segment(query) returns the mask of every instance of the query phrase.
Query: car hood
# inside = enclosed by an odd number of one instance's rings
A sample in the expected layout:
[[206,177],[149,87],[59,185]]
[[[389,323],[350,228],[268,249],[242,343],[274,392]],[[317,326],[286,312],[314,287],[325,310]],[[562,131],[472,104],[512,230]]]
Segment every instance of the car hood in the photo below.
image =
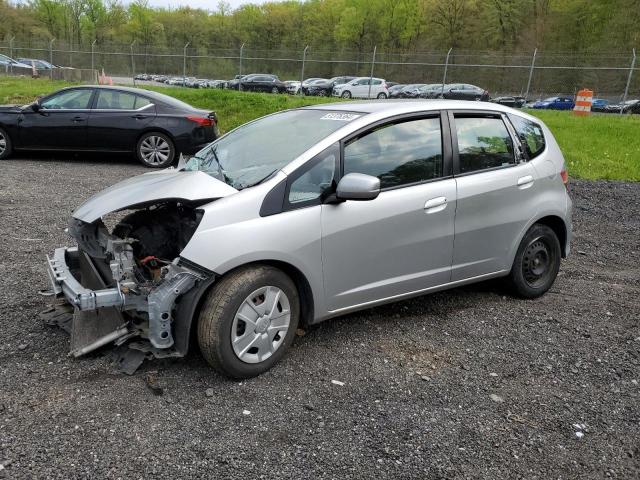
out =
[[130,178],[116,184],[98,193],[85,202],[73,212],[73,217],[88,223],[92,223],[106,214],[129,208],[139,207],[169,200],[181,200],[187,202],[203,202],[229,196],[239,191],[201,171],[187,172],[171,168],[157,172],[151,172]]

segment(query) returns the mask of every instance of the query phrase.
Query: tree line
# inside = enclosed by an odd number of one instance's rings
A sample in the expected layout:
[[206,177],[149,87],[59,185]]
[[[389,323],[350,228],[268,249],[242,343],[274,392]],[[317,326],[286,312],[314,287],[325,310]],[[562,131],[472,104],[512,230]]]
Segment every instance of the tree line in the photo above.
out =
[[183,7],[175,9],[153,8],[144,0],[137,0],[127,5],[115,0],[29,0],[25,3],[11,3],[7,0],[0,0],[0,38],[6,42],[12,37],[21,44],[43,42],[55,38],[58,43],[81,47],[95,42],[99,45],[136,43],[175,49],[190,42],[190,48],[237,48],[244,43],[253,48],[267,49],[300,50],[307,44],[318,51],[370,52],[375,44],[381,52],[410,53],[446,50],[451,47],[457,50],[488,50],[508,53],[529,52],[535,47],[548,51],[585,53],[626,52],[640,44],[640,0],[319,0],[271,2],[259,5],[249,4],[233,9],[223,0],[211,11]]

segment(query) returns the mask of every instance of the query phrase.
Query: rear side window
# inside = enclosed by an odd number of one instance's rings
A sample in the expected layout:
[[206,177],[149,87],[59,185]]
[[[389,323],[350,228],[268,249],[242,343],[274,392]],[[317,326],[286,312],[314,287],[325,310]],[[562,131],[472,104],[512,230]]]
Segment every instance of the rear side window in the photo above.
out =
[[144,97],[140,96],[136,96],[135,104],[134,107],[136,110],[151,104],[150,100]]
[[360,173],[376,176],[381,180],[381,188],[395,187],[433,179],[442,176],[442,143],[440,121],[439,117],[414,120],[382,126],[351,141],[344,147],[344,174],[353,173]]
[[134,110],[137,95],[133,94],[114,90],[98,90],[98,98],[96,104],[96,109],[121,110]]
[[541,127],[535,123],[519,116],[510,114],[509,118],[515,129],[526,151],[528,158],[531,159],[542,153],[545,148],[545,139]]
[[512,140],[506,127],[501,118],[483,117],[455,117],[455,125],[458,143],[459,163],[460,173],[466,173],[509,165],[515,162]]

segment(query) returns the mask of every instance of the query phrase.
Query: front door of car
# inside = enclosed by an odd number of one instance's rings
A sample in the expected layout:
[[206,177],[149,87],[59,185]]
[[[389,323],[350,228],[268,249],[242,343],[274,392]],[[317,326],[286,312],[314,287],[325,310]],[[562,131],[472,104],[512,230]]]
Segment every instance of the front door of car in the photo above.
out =
[[536,174],[532,166],[522,161],[515,152],[514,141],[502,116],[498,113],[473,113],[458,112],[450,114],[452,135],[454,172],[457,185],[457,208],[455,222],[455,242],[452,269],[452,281],[467,279],[510,269],[509,253],[525,227],[535,214]]
[[155,119],[156,115],[155,107],[147,97],[128,92],[112,89],[97,89],[94,104],[88,123],[87,145],[89,149],[117,151],[134,151],[139,134]]
[[364,78],[359,80],[355,82],[355,84],[351,89],[353,97],[362,97],[366,96],[368,92],[369,80],[368,78]]
[[450,165],[449,141],[442,142],[441,116],[404,119],[369,129],[346,141],[343,150],[343,173],[361,173],[377,176],[381,182],[381,191],[377,199],[365,201],[351,201],[322,205],[322,258],[326,301],[329,311],[339,311],[357,305],[373,303],[385,299],[423,290],[449,282],[453,243],[456,196],[455,180],[448,173]]
[[43,99],[39,103],[39,108],[36,112],[30,108],[24,109],[19,124],[20,145],[25,148],[42,149],[81,149],[86,148],[87,136],[87,126],[92,98],[94,90],[90,88],[79,88],[63,90]]

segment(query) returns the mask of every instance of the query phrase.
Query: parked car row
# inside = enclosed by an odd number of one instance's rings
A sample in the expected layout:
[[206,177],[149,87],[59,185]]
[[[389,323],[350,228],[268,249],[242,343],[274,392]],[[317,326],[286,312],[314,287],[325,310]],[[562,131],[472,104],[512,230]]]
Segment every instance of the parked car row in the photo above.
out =
[[66,67],[53,64],[45,60],[32,58],[27,58],[21,57],[14,59],[6,55],[0,54],[0,69],[20,68],[27,69],[31,69],[34,67],[38,70],[66,69],[70,69],[73,67]]

